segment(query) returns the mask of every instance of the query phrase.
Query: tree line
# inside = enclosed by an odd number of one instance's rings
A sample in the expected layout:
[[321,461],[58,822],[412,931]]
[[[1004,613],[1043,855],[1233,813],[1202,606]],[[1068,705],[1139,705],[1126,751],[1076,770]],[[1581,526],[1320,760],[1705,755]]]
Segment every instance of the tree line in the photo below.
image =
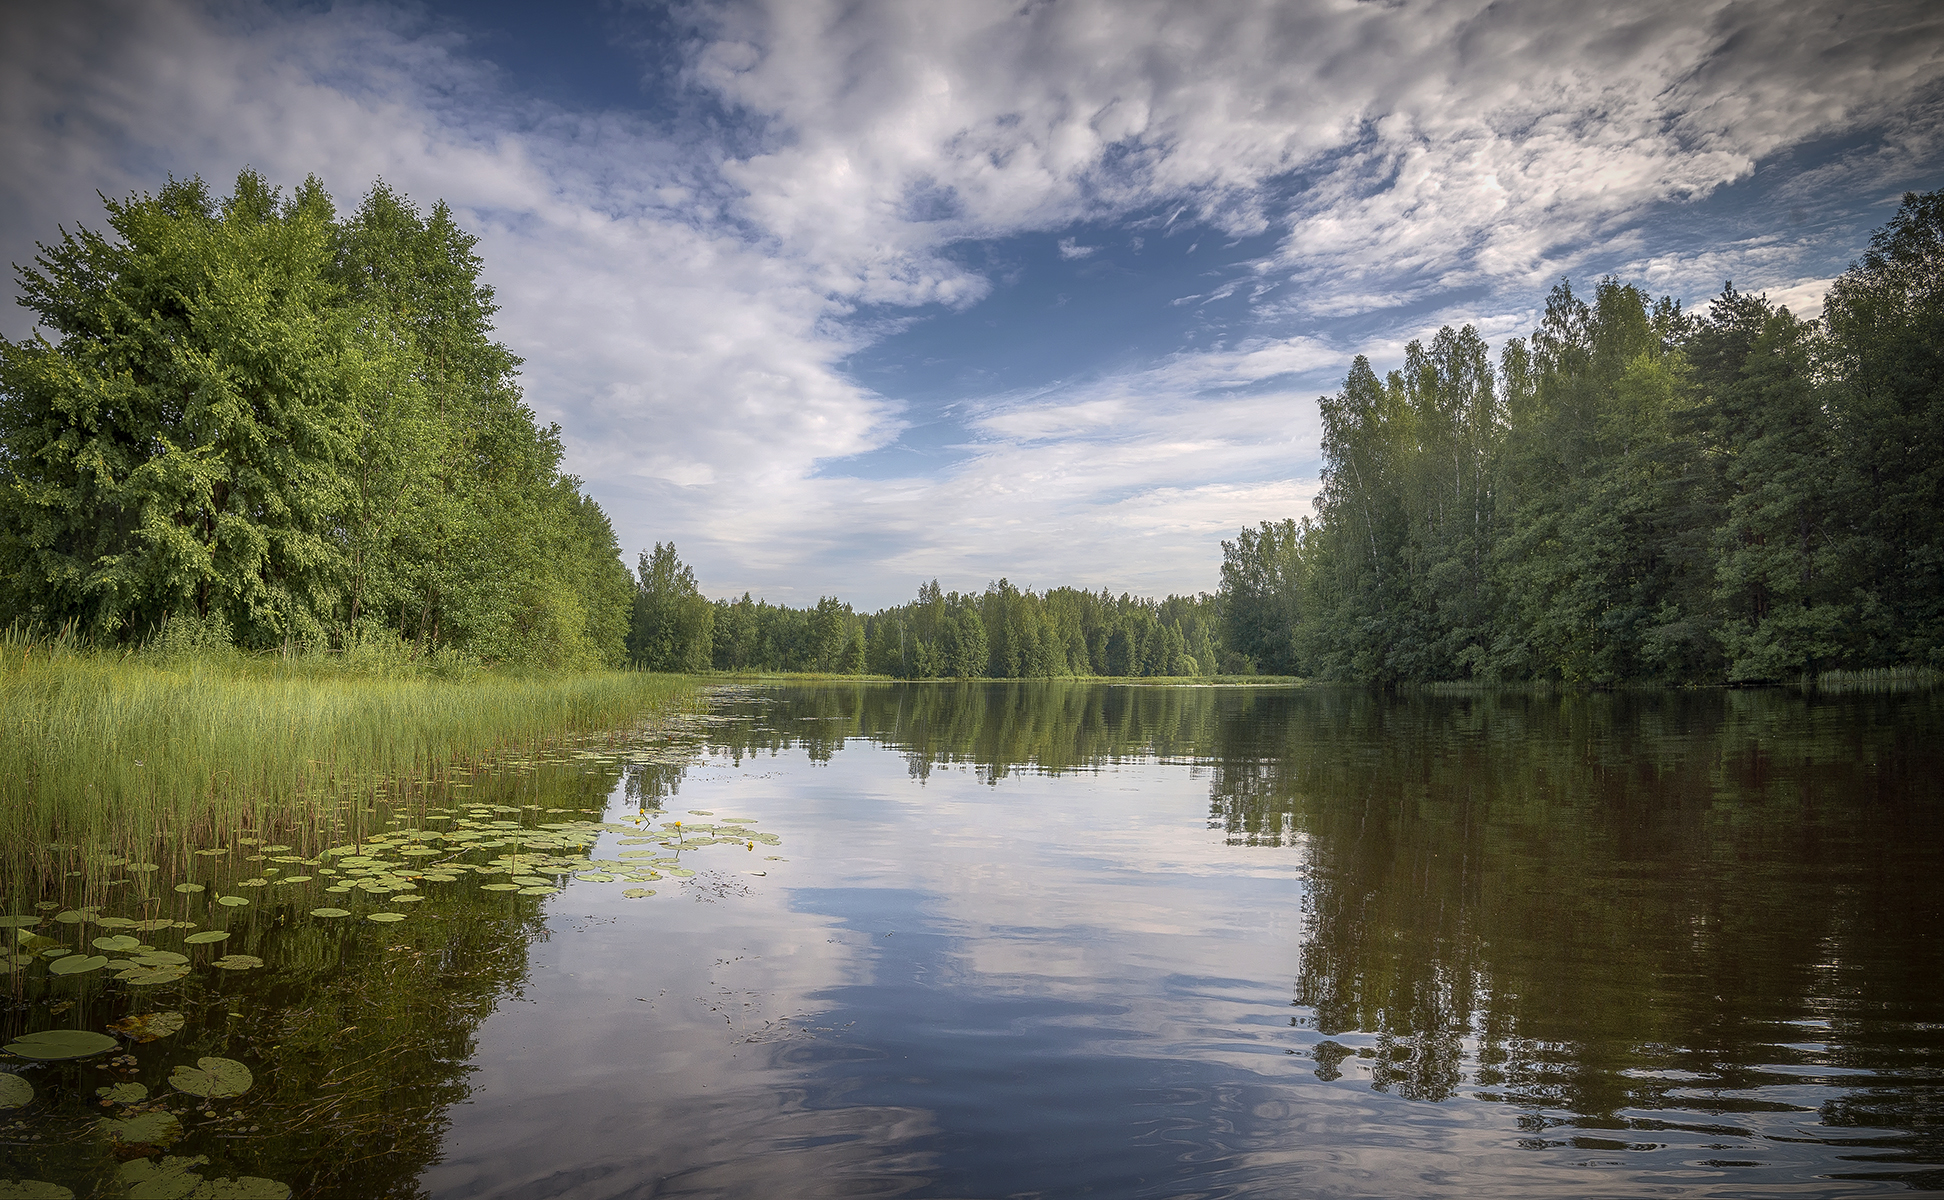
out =
[[1702,315],[1609,277],[1584,298],[1564,282],[1553,290],[1534,334],[1506,342],[1496,360],[1470,325],[1409,346],[1402,367],[1381,377],[1359,356],[1337,394],[1321,398],[1324,470],[1313,516],[1262,524],[1225,543],[1219,606],[1227,648],[1267,671],[1372,683],[1553,680],[1583,684],[1783,681],[1834,669],[1944,668],[1944,192],[1909,196],[1863,257],[1829,289],[1822,317],[1810,322],[1729,284]]
[[359,638],[400,638],[419,653],[457,652],[491,662],[582,668],[623,662],[633,587],[607,516],[561,468],[560,430],[539,425],[516,383],[520,360],[491,337],[495,303],[470,236],[442,202],[427,213],[381,182],[342,217],[314,176],[287,197],[248,170],[220,200],[198,177],[107,205],[109,231],[67,230],[18,273],[20,299],[39,327],[22,341],[0,340],[0,619],[72,626],[101,642],[140,642],[179,621],[241,646],[342,645]]
[[921,586],[914,601],[864,614],[832,595],[800,610],[751,598],[708,601],[671,541],[640,555],[629,647],[631,660],[650,670],[800,672],[885,675],[903,679],[1203,676],[1244,667],[1234,656],[1222,659],[1216,598],[1208,595],[1157,600],[1065,587],[1040,592],[1019,589],[1003,578],[980,592],[943,591],[936,580]]

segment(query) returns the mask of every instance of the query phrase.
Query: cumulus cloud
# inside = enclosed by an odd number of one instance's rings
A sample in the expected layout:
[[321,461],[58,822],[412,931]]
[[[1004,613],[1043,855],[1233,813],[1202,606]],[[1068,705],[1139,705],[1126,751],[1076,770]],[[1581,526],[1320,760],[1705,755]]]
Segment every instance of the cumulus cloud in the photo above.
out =
[[[1413,0],[1387,5],[1281,0],[1071,0],[913,5],[893,0],[731,0],[688,7],[676,86],[713,103],[714,123],[655,121],[632,111],[575,111],[534,99],[474,52],[461,27],[393,7],[312,9],[160,0],[147,4],[42,5],[12,13],[0,56],[0,237],[13,261],[111,196],[196,171],[219,183],[248,163],[289,184],[315,171],[347,202],[379,175],[419,199],[447,198],[476,233],[502,303],[500,334],[525,360],[529,400],[566,430],[571,459],[632,547],[674,535],[713,589],[887,601],[934,574],[967,587],[999,574],[1172,590],[1212,586],[1222,531],[1300,511],[1315,487],[1315,405],[1354,352],[1390,357],[1430,322],[1474,320],[1494,339],[1517,331],[1553,277],[1597,265],[1693,299],[1727,280],[1804,304],[1831,274],[1830,249],[1889,214],[1878,204],[1935,161],[1944,97],[1944,17],[1923,3],[1758,5],[1637,0],[1592,8],[1559,0]],[[890,445],[916,416],[907,398],[862,387],[845,366],[904,313],[968,314],[1006,285],[962,247],[1029,233],[1047,238],[1047,259],[1104,269],[1114,223],[1153,242],[1186,231],[1197,244],[1247,237],[1267,248],[1220,279],[1189,281],[1158,302],[1211,334],[1213,350],[1155,343],[1140,362],[965,401],[953,466],[902,480],[844,478],[845,459]],[[1708,245],[1669,245],[1654,225],[1812,144],[1872,135],[1763,185],[1788,218],[1756,237],[1726,221]]]

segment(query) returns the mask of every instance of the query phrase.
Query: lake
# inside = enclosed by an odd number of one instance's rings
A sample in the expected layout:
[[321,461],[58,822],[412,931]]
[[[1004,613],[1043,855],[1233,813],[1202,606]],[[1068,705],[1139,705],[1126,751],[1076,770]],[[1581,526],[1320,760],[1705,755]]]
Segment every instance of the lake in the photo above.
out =
[[[364,800],[318,828],[219,846],[159,847],[153,863],[71,846],[14,913],[13,986],[0,1113],[0,1178],[145,1194],[487,1197],[812,1196],[1871,1196],[1944,1189],[1944,697],[1929,691],[1808,696],[1788,691],[1409,694],[1274,687],[1183,687],[1050,683],[737,686],[714,691],[705,711],[628,738],[594,739]],[[112,1052],[35,1050],[50,1029],[116,1034]],[[140,1038],[151,1014],[181,1014],[181,1028]],[[225,1095],[223,1062],[248,1069],[245,1090]]]

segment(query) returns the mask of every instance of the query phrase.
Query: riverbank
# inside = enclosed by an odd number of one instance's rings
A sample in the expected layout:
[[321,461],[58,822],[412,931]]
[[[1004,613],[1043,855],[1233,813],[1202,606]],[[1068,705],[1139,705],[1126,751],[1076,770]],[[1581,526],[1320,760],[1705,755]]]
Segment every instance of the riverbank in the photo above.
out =
[[532,750],[550,742],[613,731],[681,706],[701,689],[698,679],[631,672],[521,673],[353,656],[252,657],[227,649],[166,657],[71,648],[58,642],[12,638],[0,643],[0,841],[15,848],[56,843],[135,847],[168,833],[216,837],[229,831],[313,820],[345,798],[410,788],[428,777],[485,757]]

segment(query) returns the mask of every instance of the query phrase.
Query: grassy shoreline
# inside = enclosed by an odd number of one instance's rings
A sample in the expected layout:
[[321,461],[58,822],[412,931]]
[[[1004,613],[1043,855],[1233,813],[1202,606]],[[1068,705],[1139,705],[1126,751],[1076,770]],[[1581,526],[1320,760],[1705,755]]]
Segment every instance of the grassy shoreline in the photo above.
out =
[[204,838],[314,819],[347,796],[392,790],[486,757],[532,749],[569,738],[615,731],[689,702],[705,685],[693,678],[615,671],[569,674],[517,674],[475,670],[442,674],[384,663],[250,657],[230,650],[164,658],[67,648],[57,642],[10,639],[0,643],[0,846],[49,849],[50,843],[137,848],[170,833]]

